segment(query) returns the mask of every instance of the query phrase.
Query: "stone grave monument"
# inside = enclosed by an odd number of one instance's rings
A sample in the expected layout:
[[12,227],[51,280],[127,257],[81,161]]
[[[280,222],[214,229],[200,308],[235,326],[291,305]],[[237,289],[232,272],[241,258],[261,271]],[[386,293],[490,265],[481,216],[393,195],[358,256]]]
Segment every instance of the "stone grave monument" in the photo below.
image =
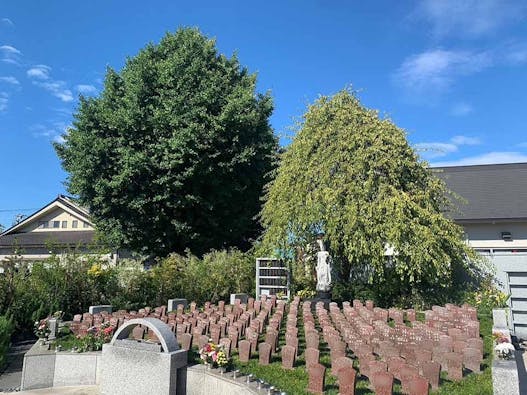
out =
[[[101,394],[116,395],[141,395],[145,394],[174,395],[185,392],[186,379],[187,351],[179,349],[176,337],[169,326],[157,318],[141,318],[127,321],[115,333],[110,343],[103,346],[100,384]],[[160,343],[129,339],[134,328],[140,325],[154,333]]]

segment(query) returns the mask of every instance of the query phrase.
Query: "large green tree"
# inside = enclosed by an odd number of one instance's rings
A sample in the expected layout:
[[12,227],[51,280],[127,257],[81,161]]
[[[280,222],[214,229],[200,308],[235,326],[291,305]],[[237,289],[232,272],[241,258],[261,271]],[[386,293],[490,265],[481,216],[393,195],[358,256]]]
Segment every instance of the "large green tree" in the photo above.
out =
[[318,233],[322,232],[334,260],[340,286],[361,283],[380,287],[377,297],[390,304],[398,296],[405,297],[426,290],[431,293],[450,287],[454,277],[454,268],[461,268],[472,253],[463,240],[463,230],[444,215],[444,210],[450,206],[446,187],[420,159],[407,141],[405,133],[388,119],[381,118],[376,111],[364,108],[352,90],[344,90],[331,97],[322,97],[309,107],[291,144],[283,154],[275,179],[268,186],[265,203],[261,216],[265,231],[263,246],[282,255],[291,257],[312,243]]
[[158,45],[149,44],[134,57],[128,59],[120,73],[108,68],[103,90],[97,98],[82,97],[71,128],[56,149],[63,167],[69,173],[67,189],[88,207],[101,234],[113,244],[154,254],[163,254],[188,250],[200,255],[210,249],[231,246],[245,248],[261,229],[255,218],[261,208],[262,189],[275,160],[277,142],[268,121],[273,109],[271,96],[256,93],[256,76],[240,65],[236,56],[228,58],[218,53],[214,41],[205,37],[196,29],[185,28],[165,36]]

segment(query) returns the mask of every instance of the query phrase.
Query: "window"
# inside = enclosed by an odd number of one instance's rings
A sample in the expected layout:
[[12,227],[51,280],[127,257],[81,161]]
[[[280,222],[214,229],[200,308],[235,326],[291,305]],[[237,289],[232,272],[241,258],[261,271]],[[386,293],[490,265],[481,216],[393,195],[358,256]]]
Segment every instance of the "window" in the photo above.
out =
[[48,227],[48,222],[46,221],[39,221],[38,226],[39,229],[46,228]]
[[78,222],[77,220],[73,220],[72,223],[72,228],[77,228],[78,226]]
[[89,226],[90,225],[86,222],[84,222],[83,225],[84,228],[88,228]]
[[53,228],[59,228],[60,226],[60,221],[53,221]]
[[67,228],[67,221],[62,221],[62,228]]

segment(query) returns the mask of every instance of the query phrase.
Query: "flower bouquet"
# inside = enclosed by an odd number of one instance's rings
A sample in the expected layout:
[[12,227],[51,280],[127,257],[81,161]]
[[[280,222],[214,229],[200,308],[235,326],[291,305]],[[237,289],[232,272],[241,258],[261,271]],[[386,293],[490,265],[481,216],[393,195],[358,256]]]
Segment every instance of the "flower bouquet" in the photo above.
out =
[[495,344],[496,344],[494,349],[497,356],[501,359],[510,359],[512,356],[515,349],[510,340],[509,336],[503,333],[499,332],[493,332],[493,336]]
[[228,365],[229,361],[223,345],[218,345],[210,341],[206,344],[199,350],[200,358],[203,362],[205,364],[209,366],[216,366],[223,369]]
[[515,350],[514,346],[511,343],[507,342],[503,342],[498,344],[495,346],[495,351],[498,357],[502,359],[509,359],[513,356],[512,355]]
[[34,332],[37,337],[42,340],[43,339],[47,339],[47,338],[51,331],[48,325],[48,319],[46,318],[39,321],[36,321],[34,325]]
[[78,352],[94,351],[98,351],[102,349],[103,344],[108,343],[111,341],[113,333],[115,329],[109,322],[105,322],[98,327],[97,326],[93,326],[88,329],[86,335],[82,336],[78,334],[77,339],[81,342],[78,348]]

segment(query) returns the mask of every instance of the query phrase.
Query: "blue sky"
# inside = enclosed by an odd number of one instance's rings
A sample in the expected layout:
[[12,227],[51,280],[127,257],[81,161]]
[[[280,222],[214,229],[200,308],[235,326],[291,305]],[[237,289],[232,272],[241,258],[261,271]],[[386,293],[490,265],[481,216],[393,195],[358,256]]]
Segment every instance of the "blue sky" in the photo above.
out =
[[351,84],[358,91],[365,106],[377,109],[407,131],[409,139],[433,165],[527,162],[527,137],[524,119],[527,87],[527,5],[525,1],[472,0],[368,1],[286,1],[246,2],[226,0],[193,2],[173,1],[34,1],[3,0],[0,9],[0,224],[9,227],[16,213],[29,214],[65,191],[64,182],[66,177],[50,143],[66,131],[78,102],[78,94],[97,95],[101,89],[106,67],[121,68],[127,56],[133,56],[149,42],[158,42],[165,32],[184,26],[197,26],[208,36],[216,38],[219,51],[229,55],[236,51],[241,62],[258,75],[259,91],[272,91],[275,109],[271,122],[282,143],[286,145],[289,128],[319,94],[331,94]]

